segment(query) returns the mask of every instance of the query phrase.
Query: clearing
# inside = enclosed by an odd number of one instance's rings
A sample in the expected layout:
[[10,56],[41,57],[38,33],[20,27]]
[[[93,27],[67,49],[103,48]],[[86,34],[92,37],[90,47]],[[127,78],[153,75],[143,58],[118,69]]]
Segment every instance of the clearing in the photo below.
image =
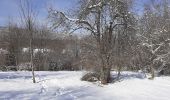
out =
[[[86,72],[82,71],[64,71],[52,72],[47,71],[43,72],[35,72],[36,74],[36,79],[37,83],[34,84],[32,83],[31,72],[0,72],[0,100],[137,100],[169,100],[170,96],[170,77],[157,77],[153,80],[150,80],[144,77],[145,76],[141,73],[129,72],[122,72],[122,80],[118,82],[114,83],[111,83],[107,85],[101,85],[98,83],[93,83],[82,81],[80,80],[81,76]],[[113,77],[117,73],[113,72],[112,72]]]

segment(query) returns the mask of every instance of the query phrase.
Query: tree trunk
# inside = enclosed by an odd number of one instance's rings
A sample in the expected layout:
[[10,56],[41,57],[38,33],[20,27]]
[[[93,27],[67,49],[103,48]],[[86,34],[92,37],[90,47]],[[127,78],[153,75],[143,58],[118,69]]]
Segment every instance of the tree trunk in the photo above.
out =
[[111,78],[110,71],[111,69],[108,67],[103,67],[101,71],[101,82],[102,84],[106,84],[110,82]]
[[122,67],[118,66],[118,71],[117,80],[119,80],[120,76],[121,68]]
[[33,37],[32,33],[30,33],[31,37],[30,38],[30,51],[31,57],[30,61],[32,70],[32,77],[33,83],[36,83],[35,78],[34,70],[33,59],[33,50],[32,43],[33,39],[32,35]]
[[148,79],[154,79],[155,75],[154,68],[153,69],[153,64],[151,64],[150,67],[151,77]]

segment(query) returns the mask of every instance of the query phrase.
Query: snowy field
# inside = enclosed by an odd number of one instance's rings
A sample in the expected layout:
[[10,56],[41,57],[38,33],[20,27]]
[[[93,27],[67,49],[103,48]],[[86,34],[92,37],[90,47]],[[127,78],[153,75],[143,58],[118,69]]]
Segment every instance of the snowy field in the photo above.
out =
[[[129,72],[123,72],[121,78],[122,76],[122,80],[119,82],[113,83],[103,86],[98,83],[91,83],[79,80],[84,72],[75,72],[61,71],[59,72],[34,72],[36,73],[36,77],[37,83],[35,84],[32,83],[31,74],[31,72],[0,72],[0,100],[170,100],[170,77],[158,77],[154,79],[156,80],[149,80],[146,78],[144,78],[142,74]],[[115,72],[111,74],[114,76]]]

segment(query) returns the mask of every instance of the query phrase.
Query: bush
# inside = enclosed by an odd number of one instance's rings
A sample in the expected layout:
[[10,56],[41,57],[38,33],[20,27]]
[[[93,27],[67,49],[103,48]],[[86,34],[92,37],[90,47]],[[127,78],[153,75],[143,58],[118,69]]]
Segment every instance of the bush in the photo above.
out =
[[88,73],[84,75],[81,79],[81,80],[85,81],[94,82],[99,81],[100,77],[101,76],[97,73],[91,72],[92,73]]
[[4,66],[0,66],[0,70],[3,71],[7,71],[7,68]]

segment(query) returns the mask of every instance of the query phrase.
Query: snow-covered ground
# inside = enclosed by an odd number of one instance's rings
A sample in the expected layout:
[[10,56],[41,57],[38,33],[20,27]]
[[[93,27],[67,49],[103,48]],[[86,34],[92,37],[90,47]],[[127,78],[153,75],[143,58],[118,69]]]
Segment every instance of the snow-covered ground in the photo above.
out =
[[[34,72],[36,73],[36,77],[37,83],[33,84],[32,81],[31,76],[31,72],[0,72],[0,100],[170,100],[170,77],[158,77],[154,79],[156,80],[149,80],[146,78],[144,78],[142,74],[130,72],[123,72],[122,75],[122,80],[119,82],[113,83],[103,86],[98,83],[92,83],[83,81],[79,81],[81,77],[84,72],[77,71],[79,72],[71,71],[73,72],[65,71],[60,71],[58,72]],[[112,74],[115,75],[114,71]]]

